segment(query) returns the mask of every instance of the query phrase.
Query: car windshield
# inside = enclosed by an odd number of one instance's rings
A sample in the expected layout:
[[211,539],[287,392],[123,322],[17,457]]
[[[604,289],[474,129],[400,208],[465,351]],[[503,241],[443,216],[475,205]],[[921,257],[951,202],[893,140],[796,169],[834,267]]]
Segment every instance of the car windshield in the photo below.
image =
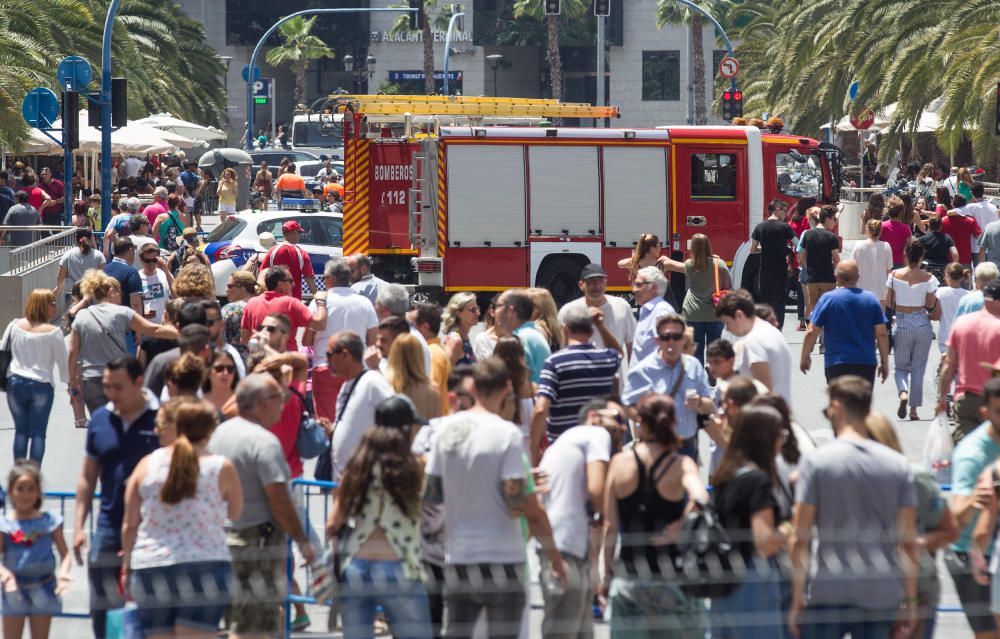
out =
[[231,240],[238,236],[241,231],[246,227],[247,223],[246,221],[237,217],[229,217],[226,221],[222,222],[206,235],[205,239],[208,243]]
[[[811,155],[805,157],[806,162],[799,162],[789,153],[777,153],[776,158],[776,175],[778,189],[782,194],[797,198],[808,197],[820,198],[822,185],[822,171],[817,158]],[[802,159],[802,155],[797,156]]]
[[341,123],[337,122],[331,123],[324,127],[319,121],[314,122],[294,122],[292,132],[292,143],[296,146],[333,148],[341,147],[343,143],[343,132]]

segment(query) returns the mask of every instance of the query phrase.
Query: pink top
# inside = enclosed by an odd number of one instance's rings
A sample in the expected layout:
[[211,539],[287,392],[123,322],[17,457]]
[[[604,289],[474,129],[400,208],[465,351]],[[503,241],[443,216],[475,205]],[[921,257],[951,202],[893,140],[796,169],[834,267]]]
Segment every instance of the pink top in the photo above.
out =
[[[156,218],[161,214],[168,212],[169,208],[165,202],[155,202],[147,206],[146,206],[142,213],[146,216],[149,221],[151,229],[155,222]],[[156,239],[159,240],[158,236]]]
[[951,328],[947,341],[947,346],[955,351],[957,360],[955,396],[958,397],[968,392],[982,394],[985,383],[990,379],[992,371],[979,364],[984,361],[992,362],[996,360],[997,345],[1000,341],[1000,320],[987,311],[981,311],[962,315],[957,318]]
[[904,249],[906,240],[913,234],[909,226],[897,220],[890,219],[882,222],[882,229],[881,240],[889,244],[892,250],[892,260],[893,264],[906,264]]
[[137,540],[131,556],[132,570],[194,562],[217,561],[231,561],[231,555],[226,542],[225,523],[227,512],[227,505],[221,494],[219,483],[220,472],[225,459],[222,455],[203,456],[199,460],[199,474],[196,495],[177,504],[165,504],[159,496],[168,474],[171,458],[170,449],[160,448],[150,454],[146,476],[139,486],[142,519],[137,532]]

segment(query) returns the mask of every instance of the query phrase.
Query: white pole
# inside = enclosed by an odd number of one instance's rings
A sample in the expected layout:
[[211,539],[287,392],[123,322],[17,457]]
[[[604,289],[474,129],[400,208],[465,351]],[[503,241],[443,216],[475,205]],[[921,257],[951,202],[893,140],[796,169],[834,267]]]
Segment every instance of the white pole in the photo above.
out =
[[687,56],[687,118],[686,122],[689,126],[694,124],[694,113],[693,92],[694,88],[693,79],[693,64],[692,47],[691,28],[686,28]]
[[273,140],[276,136],[276,77],[271,80],[270,86],[271,98],[271,104],[271,139]]
[[[605,76],[606,20],[606,16],[597,16],[597,49],[596,106],[605,106]],[[595,127],[599,128],[604,126],[604,119],[595,119]]]
[[859,152],[859,165],[860,171],[859,188],[864,188],[864,158],[863,133],[860,129],[858,132]]

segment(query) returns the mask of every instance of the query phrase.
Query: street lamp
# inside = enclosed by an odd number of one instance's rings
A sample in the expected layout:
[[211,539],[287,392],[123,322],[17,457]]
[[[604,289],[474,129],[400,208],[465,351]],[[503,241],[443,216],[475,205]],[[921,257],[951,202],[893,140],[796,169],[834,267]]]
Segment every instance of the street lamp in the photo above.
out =
[[370,54],[365,58],[365,70],[359,69],[355,71],[356,60],[353,55],[346,54],[343,59],[345,71],[352,76],[355,94],[357,93],[361,78],[365,76],[370,80],[374,75],[377,62],[376,58]]
[[225,55],[216,55],[215,57],[225,65],[224,83],[224,87],[227,93],[227,101],[228,99],[228,75],[233,57]]
[[503,54],[493,54],[485,56],[493,71],[494,79],[494,97],[498,97],[497,84],[498,70],[502,63],[504,58]]

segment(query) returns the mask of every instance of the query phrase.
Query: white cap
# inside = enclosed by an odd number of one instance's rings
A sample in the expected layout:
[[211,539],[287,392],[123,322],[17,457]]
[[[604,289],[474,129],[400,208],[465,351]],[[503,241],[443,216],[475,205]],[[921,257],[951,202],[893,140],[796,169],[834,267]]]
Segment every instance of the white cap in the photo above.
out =
[[258,235],[258,240],[254,247],[255,251],[259,253],[265,253],[276,244],[276,238],[272,233],[264,231]]

